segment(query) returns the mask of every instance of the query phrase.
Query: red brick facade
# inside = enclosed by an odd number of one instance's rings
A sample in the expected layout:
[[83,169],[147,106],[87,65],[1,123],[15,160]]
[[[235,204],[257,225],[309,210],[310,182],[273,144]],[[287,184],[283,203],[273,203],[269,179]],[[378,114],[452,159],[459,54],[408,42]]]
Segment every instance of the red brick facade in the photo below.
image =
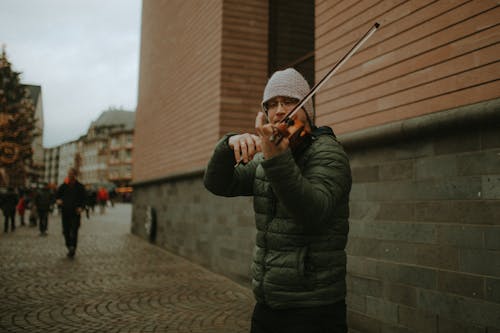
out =
[[[226,132],[253,131],[254,121],[268,73],[273,69],[302,61],[301,70],[308,80],[317,82],[376,21],[382,26],[316,95],[317,124],[332,126],[350,157],[353,181],[350,197],[347,292],[349,330],[354,333],[407,332],[500,332],[500,162],[500,64],[500,5],[494,0],[446,1],[316,0],[313,12],[310,2],[299,0],[225,0],[195,1],[154,0],[144,2],[139,94],[134,146],[134,192],[133,233],[151,240],[147,213],[153,208],[157,213],[156,244],[222,274],[248,285],[255,235],[254,216],[251,197],[229,198],[214,196],[203,187],[203,170],[217,140]],[[297,13],[308,15],[309,21],[294,26]],[[309,44],[302,49],[286,50],[296,44]],[[309,30],[314,34],[314,43],[306,37]]]
[[143,14],[140,77],[135,143],[133,176],[135,181],[149,180],[202,168],[206,163],[216,140],[226,131],[251,131],[261,96],[261,90],[267,79],[267,3],[262,1],[247,1],[244,6],[236,1],[144,1]]
[[319,123],[332,125],[339,134],[355,131],[374,126],[500,97],[499,62],[500,8],[497,1],[361,1],[356,3],[349,1],[316,1],[316,79],[322,77],[328,70],[376,20],[382,27],[318,94],[316,99]]
[[[500,7],[496,1],[363,1],[355,3],[348,1],[318,1],[315,8],[315,74],[317,82],[331,67],[375,21],[382,26],[316,96],[317,124],[332,126],[338,134],[349,133],[371,127],[500,97],[499,28]],[[205,1],[181,1],[160,0],[143,2],[143,14],[140,76],[133,172],[134,181],[139,182],[204,168],[216,140],[225,132],[252,130],[268,72],[268,1],[258,0],[239,2],[235,0]]]

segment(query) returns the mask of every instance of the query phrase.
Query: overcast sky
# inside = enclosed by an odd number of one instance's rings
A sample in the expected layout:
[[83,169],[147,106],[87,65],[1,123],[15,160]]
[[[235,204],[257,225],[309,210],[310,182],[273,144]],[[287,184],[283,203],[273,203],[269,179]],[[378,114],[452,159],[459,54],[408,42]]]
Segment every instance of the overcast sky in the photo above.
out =
[[140,36],[141,0],[0,0],[0,44],[6,44],[6,52],[14,70],[22,72],[21,79],[22,83],[42,86],[42,93],[44,116],[44,146],[50,147],[76,139],[86,132],[91,122],[110,106],[123,108],[129,110],[135,110],[137,102],[137,92]]

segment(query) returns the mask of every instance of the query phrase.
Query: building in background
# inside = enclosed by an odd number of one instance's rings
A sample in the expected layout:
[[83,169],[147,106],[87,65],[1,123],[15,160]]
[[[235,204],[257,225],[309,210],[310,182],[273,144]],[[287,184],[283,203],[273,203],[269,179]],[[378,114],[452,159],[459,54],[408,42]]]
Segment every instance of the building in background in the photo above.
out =
[[92,122],[87,133],[82,139],[82,147],[80,151],[82,158],[81,181],[85,184],[112,184],[117,187],[128,186],[131,179],[131,152],[133,148],[133,139],[135,115],[134,112],[119,110],[109,110],[102,113],[96,121]]
[[60,160],[59,156],[61,147],[57,145],[56,147],[44,149],[44,181],[49,184],[53,187],[57,186],[59,178],[58,179],[59,169],[59,160]]
[[69,168],[75,167],[75,157],[77,157],[79,141],[75,140],[70,142],[65,143],[58,146],[59,150],[59,157],[57,173],[57,186],[63,183],[68,173]]
[[106,172],[107,168],[106,164],[107,152],[107,146],[106,148],[107,139],[100,137],[96,137],[93,130],[91,128],[83,138],[82,136],[81,142],[82,150],[81,148],[82,166],[80,170],[80,181],[86,184],[90,184],[105,183],[106,179]]
[[160,0],[143,2],[139,92],[133,154],[133,232],[149,240],[151,210],[156,212],[156,244],[239,281],[249,283],[250,265],[255,234],[251,199],[245,198],[218,198],[205,191],[202,180],[204,169],[218,139],[227,132],[253,132],[255,115],[260,108],[262,92],[270,73],[279,68],[294,66],[310,81],[318,82],[327,72],[376,21],[382,26],[315,96],[317,124],[331,126],[350,155],[353,177],[348,255],[348,313],[350,332],[485,332],[500,330],[500,232],[500,135],[500,7],[497,1],[315,1],[255,0],[243,3],[232,0],[178,2]]
[[45,150],[45,181],[52,183],[61,184],[64,180],[70,167],[76,167],[79,171],[79,180],[84,184],[91,187],[97,187],[104,186],[110,188],[118,188],[120,192],[130,193],[129,184],[132,178],[131,171],[135,112],[114,109],[110,109],[102,113],[97,120],[92,122],[86,134],[76,140]]
[[113,129],[110,135],[109,149],[110,151],[108,161],[108,179],[119,187],[129,187],[132,177],[132,158],[133,144],[134,126],[133,119],[129,119],[128,123]]

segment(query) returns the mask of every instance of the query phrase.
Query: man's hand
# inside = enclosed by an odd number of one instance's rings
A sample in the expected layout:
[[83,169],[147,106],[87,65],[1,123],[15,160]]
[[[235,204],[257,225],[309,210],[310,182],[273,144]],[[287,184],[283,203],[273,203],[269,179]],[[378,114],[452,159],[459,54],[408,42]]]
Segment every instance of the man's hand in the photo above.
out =
[[236,162],[238,163],[242,162],[247,163],[253,159],[254,155],[258,152],[262,151],[261,146],[261,141],[259,137],[252,134],[246,133],[244,134],[231,136],[228,141],[229,146],[233,149]]
[[82,212],[83,211],[81,207],[77,207],[76,210],[77,215],[80,215]]
[[282,153],[288,149],[289,145],[289,141],[287,138],[283,138],[276,146],[275,138],[277,138],[278,132],[275,126],[271,124],[267,123],[265,115],[263,112],[259,112],[256,118],[255,127],[258,134],[261,140],[262,151],[264,155],[264,158],[269,159],[273,157]]

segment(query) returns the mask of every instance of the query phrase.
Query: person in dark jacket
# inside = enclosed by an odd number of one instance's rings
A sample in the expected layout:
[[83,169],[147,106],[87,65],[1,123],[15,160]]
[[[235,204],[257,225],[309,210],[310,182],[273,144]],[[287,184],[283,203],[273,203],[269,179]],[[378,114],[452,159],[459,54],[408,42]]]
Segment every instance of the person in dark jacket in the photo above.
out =
[[68,249],[68,257],[73,258],[76,252],[78,237],[78,233],[80,225],[80,217],[85,205],[86,194],[84,186],[76,179],[77,173],[76,169],[70,167],[66,181],[59,187],[56,196],[56,202],[61,208],[63,230],[66,246]]
[[9,187],[6,193],[3,194],[1,202],[2,203],[1,207],[3,212],[4,218],[4,233],[8,233],[9,220],[11,224],[11,231],[15,231],[15,221],[16,207],[19,200],[17,195],[12,187]]
[[49,190],[48,185],[46,185],[37,193],[34,199],[35,206],[38,212],[40,236],[46,236],[47,232],[48,224],[48,214],[53,200],[51,192]]
[[257,232],[256,243],[252,265],[252,287],[256,302],[252,318],[251,333],[274,332],[347,332],[346,313],[346,254],[345,249],[348,234],[349,196],[352,182],[349,161],[344,150],[329,127],[315,128],[312,102],[308,102],[297,112],[297,119],[303,122],[308,133],[300,143],[291,145],[287,137],[278,139],[276,126],[311,89],[301,74],[290,68],[273,74],[265,87],[262,105],[263,111],[258,114],[256,120],[256,134],[227,134],[217,144],[207,167],[204,179],[205,187],[214,194],[228,197],[239,196],[253,196]]

